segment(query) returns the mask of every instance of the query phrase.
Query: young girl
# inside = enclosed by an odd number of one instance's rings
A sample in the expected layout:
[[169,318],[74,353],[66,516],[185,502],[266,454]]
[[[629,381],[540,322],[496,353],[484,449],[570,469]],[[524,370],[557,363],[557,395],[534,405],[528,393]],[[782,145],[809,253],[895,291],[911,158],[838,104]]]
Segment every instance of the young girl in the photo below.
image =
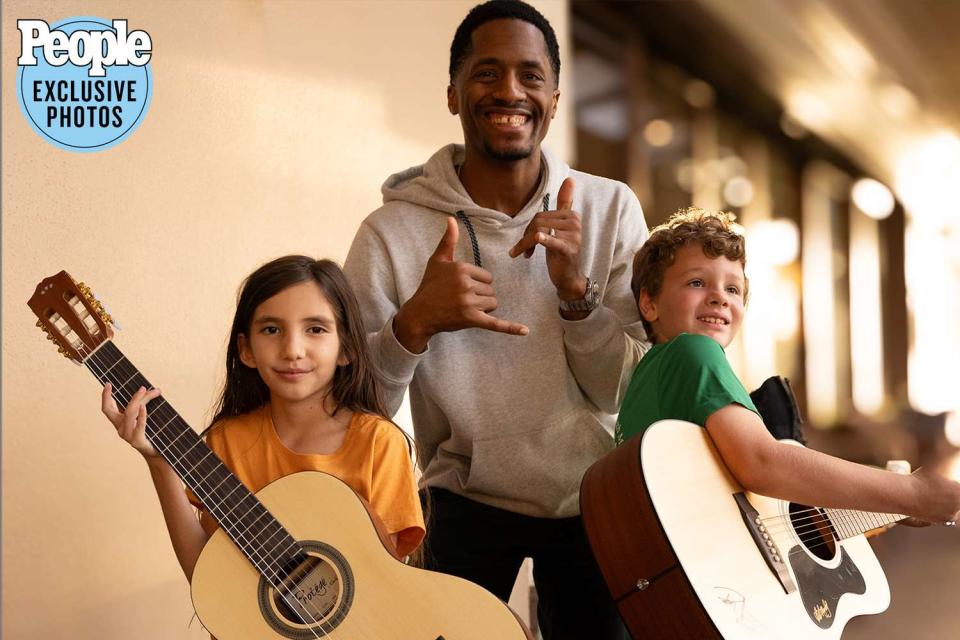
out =
[[[208,446],[253,493],[276,479],[297,471],[322,470],[341,479],[369,503],[385,525],[398,556],[405,557],[417,548],[425,533],[406,434],[385,418],[357,302],[341,270],[334,262],[288,255],[265,264],[248,277],[241,288],[228,345],[225,383],[212,425],[205,431]],[[146,403],[160,395],[159,389],[139,389],[122,412],[112,397],[109,383],[102,393],[102,410],[121,436],[145,458],[159,498],[174,550],[189,581],[202,548],[218,525],[191,493],[185,493],[178,476],[145,437]],[[198,521],[194,506],[201,508]]]

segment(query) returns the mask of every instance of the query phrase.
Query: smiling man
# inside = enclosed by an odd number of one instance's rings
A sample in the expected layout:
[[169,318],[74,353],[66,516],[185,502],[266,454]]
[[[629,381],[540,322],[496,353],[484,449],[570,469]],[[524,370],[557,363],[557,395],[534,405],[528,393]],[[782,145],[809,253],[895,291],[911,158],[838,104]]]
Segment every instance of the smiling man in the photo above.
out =
[[541,146],[559,105],[559,49],[553,29],[540,13],[523,2],[496,0],[475,7],[458,27],[451,46],[447,106],[461,121],[465,144],[445,146],[424,164],[391,176],[383,186],[384,204],[361,224],[344,267],[356,291],[384,379],[388,406],[396,411],[408,386],[424,491],[429,493],[432,509],[425,552],[428,567],[474,580],[506,601],[524,557],[533,557],[541,628],[546,640],[617,637],[618,618],[586,543],[579,516],[578,490],[584,470],[611,447],[615,415],[632,371],[646,348],[641,320],[630,290],[630,259],[647,235],[639,202],[626,185],[573,170]]

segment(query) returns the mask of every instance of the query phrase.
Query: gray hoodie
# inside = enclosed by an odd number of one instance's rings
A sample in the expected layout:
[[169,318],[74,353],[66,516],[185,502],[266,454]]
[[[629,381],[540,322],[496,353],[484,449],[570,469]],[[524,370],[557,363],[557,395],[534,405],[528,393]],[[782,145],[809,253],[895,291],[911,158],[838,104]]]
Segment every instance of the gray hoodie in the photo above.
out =
[[[433,155],[427,163],[391,176],[383,185],[384,205],[362,222],[346,259],[345,271],[359,299],[374,356],[384,373],[388,411],[397,411],[408,384],[415,435],[423,471],[422,484],[445,489],[489,505],[536,517],[569,517],[579,513],[578,491],[581,477],[590,464],[611,449],[615,416],[635,365],[648,347],[630,287],[632,257],[648,236],[640,205],[634,194],[622,183],[574,171],[544,149],[546,172],[536,196],[515,216],[477,206],[457,178],[456,167],[464,160],[463,146],[450,144]],[[483,267],[491,272],[499,306],[494,315],[529,326],[529,336],[519,337],[478,329],[436,334],[423,354],[412,354],[401,346],[392,331],[393,315],[417,290],[427,261],[443,236],[448,215],[464,212],[474,228]],[[535,214],[546,208],[555,210],[558,187],[568,175],[575,179],[573,209],[581,214],[583,244],[581,252],[582,272],[600,283],[602,304],[583,320],[567,321],[559,315],[556,291],[548,276],[543,247],[538,247],[531,260],[507,255]],[[468,230],[459,221],[460,235],[454,259],[474,262]]]

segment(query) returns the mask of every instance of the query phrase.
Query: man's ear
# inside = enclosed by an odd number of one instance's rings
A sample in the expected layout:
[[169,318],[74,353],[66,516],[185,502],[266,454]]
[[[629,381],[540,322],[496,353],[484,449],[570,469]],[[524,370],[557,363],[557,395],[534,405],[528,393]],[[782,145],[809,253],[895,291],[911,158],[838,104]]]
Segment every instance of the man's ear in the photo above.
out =
[[238,350],[240,359],[243,364],[251,368],[256,368],[256,363],[245,334],[238,334],[237,341]]
[[458,99],[457,92],[454,86],[452,84],[447,86],[447,104],[449,112],[453,115],[458,115],[459,111]]
[[650,296],[648,291],[646,288],[642,288],[640,292],[638,303],[638,309],[645,320],[650,323],[655,322],[659,317],[656,300]]
[[560,94],[560,90],[558,89],[553,92],[551,112],[551,117],[550,115],[551,120],[556,116]]

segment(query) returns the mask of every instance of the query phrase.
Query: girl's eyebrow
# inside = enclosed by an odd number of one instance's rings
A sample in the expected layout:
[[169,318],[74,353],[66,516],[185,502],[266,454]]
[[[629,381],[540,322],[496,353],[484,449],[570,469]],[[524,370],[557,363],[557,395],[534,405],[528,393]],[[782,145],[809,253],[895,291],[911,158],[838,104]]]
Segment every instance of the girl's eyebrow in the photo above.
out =
[[[317,323],[327,325],[331,325],[335,322],[332,318],[321,316],[309,316],[302,319],[301,322],[306,323]],[[266,324],[270,323],[281,324],[285,321],[281,318],[273,316],[262,316],[254,320],[254,324]]]

